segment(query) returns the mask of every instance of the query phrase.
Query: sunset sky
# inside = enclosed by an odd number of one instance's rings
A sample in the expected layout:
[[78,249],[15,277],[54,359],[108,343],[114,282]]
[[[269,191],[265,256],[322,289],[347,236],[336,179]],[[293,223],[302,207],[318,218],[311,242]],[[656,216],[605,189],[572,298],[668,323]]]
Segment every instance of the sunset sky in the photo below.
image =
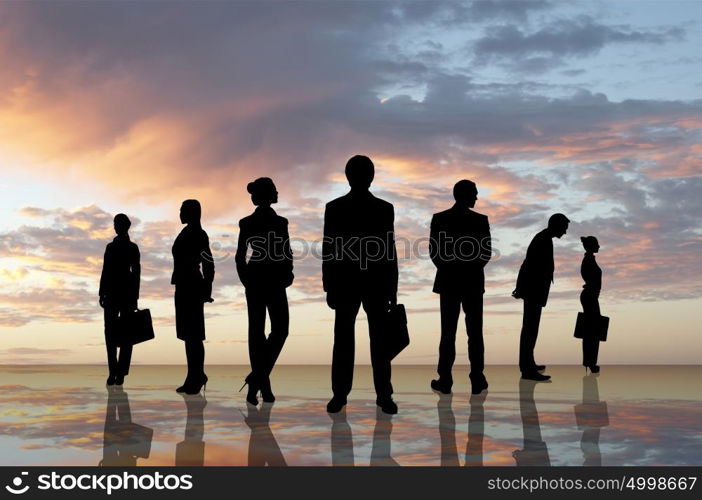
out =
[[[347,190],[342,168],[350,155],[367,154],[377,164],[373,192],[394,204],[400,256],[400,301],[408,308],[412,344],[396,361],[403,364],[434,364],[439,338],[438,296],[431,292],[434,273],[426,243],[431,215],[452,205],[451,187],[459,179],[473,179],[480,189],[476,210],[489,216],[496,254],[486,268],[486,363],[516,363],[522,304],[509,296],[529,241],[553,212],[563,212],[573,221],[567,235],[555,242],[556,274],[535,354],[540,364],[580,363],[580,344],[572,336],[582,282],[579,272],[582,250],[578,236],[597,235],[602,248],[597,258],[604,273],[600,308],[611,318],[610,339],[601,349],[601,363],[699,363],[701,355],[702,287],[702,3],[667,1],[485,1],[470,2],[432,1],[82,2],[1,2],[0,11],[0,363],[105,363],[103,327],[97,292],[105,245],[113,238],[112,217],[122,211],[133,220],[131,235],[142,251],[141,307],[153,310],[157,339],[135,349],[135,363],[185,363],[182,343],[175,338],[171,246],[180,228],[177,211],[184,198],[200,199],[204,221],[217,261],[212,305],[207,305],[207,363],[247,364],[245,298],[233,262],[239,220],[253,210],[245,184],[259,176],[273,177],[281,197],[276,211],[290,220],[296,279],[290,290],[291,330],[280,363],[330,363],[333,315],[323,300],[320,260],[302,251],[321,238],[324,204]],[[369,361],[366,325],[358,321],[357,363]],[[459,325],[459,362],[466,363],[464,324]]]

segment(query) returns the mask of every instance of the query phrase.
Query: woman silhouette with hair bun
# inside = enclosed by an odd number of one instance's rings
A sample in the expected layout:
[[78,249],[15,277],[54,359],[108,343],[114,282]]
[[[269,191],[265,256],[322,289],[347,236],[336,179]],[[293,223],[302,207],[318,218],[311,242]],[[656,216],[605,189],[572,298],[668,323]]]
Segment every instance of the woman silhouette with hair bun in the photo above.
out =
[[213,302],[211,295],[215,270],[207,233],[201,228],[201,206],[198,200],[190,199],[183,202],[180,211],[180,220],[185,226],[178,235],[172,247],[174,266],[171,282],[175,287],[175,308],[177,337],[184,341],[188,368],[185,382],[175,391],[187,394],[198,394],[208,379],[204,371],[204,345],[205,335],[204,302]]
[[[239,220],[240,231],[235,259],[237,271],[246,292],[249,325],[248,330],[248,341],[251,372],[246,378],[242,390],[248,383],[247,403],[258,405],[257,394],[260,390],[264,402],[275,402],[269,376],[288,336],[289,314],[286,289],[294,280],[292,254],[289,242],[288,220],[278,215],[270,206],[278,201],[276,186],[269,177],[261,177],[246,185],[253,204],[257,207],[251,215]],[[267,338],[265,334],[266,310],[270,319],[271,332]],[[246,259],[249,246],[252,250],[249,260]]]
[[[581,237],[585,252],[581,266],[581,275],[585,283],[580,296],[580,301],[582,305],[584,314],[591,317],[600,317],[599,296],[601,288],[602,274],[601,269],[597,263],[594,254],[598,252],[600,247],[597,238],[593,236]],[[599,339],[594,335],[585,335],[582,342],[583,356],[583,365],[593,373],[598,373],[601,369],[597,364],[597,360],[599,348]]]

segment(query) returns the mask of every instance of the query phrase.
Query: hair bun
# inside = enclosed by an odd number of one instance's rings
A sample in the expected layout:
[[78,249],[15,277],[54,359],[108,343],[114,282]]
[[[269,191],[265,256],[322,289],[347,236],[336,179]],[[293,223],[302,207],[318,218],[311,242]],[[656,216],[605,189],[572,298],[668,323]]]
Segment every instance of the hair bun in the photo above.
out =
[[585,243],[584,242],[586,241],[587,237],[585,237],[581,236],[580,238],[581,242]]
[[254,194],[255,186],[254,182],[249,182],[247,185],[247,192],[250,194]]

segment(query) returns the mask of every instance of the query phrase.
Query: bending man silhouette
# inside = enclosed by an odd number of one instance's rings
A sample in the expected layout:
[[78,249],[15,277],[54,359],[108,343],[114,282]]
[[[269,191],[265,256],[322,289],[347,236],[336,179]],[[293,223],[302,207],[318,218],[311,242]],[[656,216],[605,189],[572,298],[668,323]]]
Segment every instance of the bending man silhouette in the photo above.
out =
[[[249,326],[248,333],[249,354],[252,372],[246,377],[244,385],[249,384],[247,400],[250,404],[258,405],[257,392],[261,391],[264,402],[272,403],[275,399],[271,388],[269,376],[288,336],[289,314],[286,287],[290,286],[294,280],[292,254],[290,249],[287,218],[279,217],[270,205],[278,202],[278,193],[271,178],[263,177],[248,184],[247,189],[256,208],[253,214],[240,220],[240,231],[235,259],[238,275],[246,290]],[[266,339],[265,330],[266,309],[270,318],[271,332]],[[247,263],[246,256],[248,247],[252,247],[252,255]]]
[[470,377],[473,394],[478,394],[489,387],[483,372],[484,368],[483,318],[484,268],[491,256],[491,238],[488,217],[471,210],[475,205],[478,192],[475,183],[469,180],[460,180],[453,188],[455,204],[449,209],[434,215],[431,222],[430,243],[430,255],[437,269],[433,292],[440,294],[441,326],[441,336],[437,372],[440,379],[431,381],[431,388],[445,394],[450,393],[453,382],[452,371],[456,353],[455,348],[457,325],[461,306],[463,307],[468,337],[468,354],[471,366]]
[[512,293],[513,297],[524,300],[523,322],[520,337],[519,366],[524,379],[543,381],[551,378],[538,372],[545,370],[545,365],[537,365],[534,359],[534,350],[537,338],[542,309],[546,305],[551,283],[553,282],[554,269],[553,246],[552,237],[561,238],[566,232],[570,221],[564,214],[556,213],[549,218],[548,227],[535,235],[528,247],[525,259],[520,269],[515,290]]
[[125,315],[132,313],[137,309],[137,302],[139,297],[140,277],[140,253],[137,245],[130,240],[128,233],[131,222],[125,214],[119,213],[114,218],[114,228],[117,235],[106,247],[99,289],[99,303],[104,309],[105,338],[108,362],[109,375],[106,382],[107,386],[116,385],[122,385],[125,377],[129,372],[132,350],[132,345],[123,345],[118,349],[120,339],[123,335],[121,318]]
[[[591,317],[600,317],[599,295],[601,289],[602,277],[602,271],[596,261],[594,254],[598,252],[600,248],[597,238],[593,236],[589,236],[581,238],[585,252],[581,266],[581,275],[585,283],[580,296],[580,301],[582,305],[584,314]],[[599,373],[600,368],[597,364],[598,353],[599,349],[599,340],[595,332],[590,332],[591,334],[584,337],[582,342],[583,360],[583,366],[590,369],[592,373]]]
[[175,391],[188,394],[198,394],[208,379],[204,371],[204,344],[205,336],[204,303],[213,301],[211,295],[215,269],[207,233],[201,228],[201,207],[199,201],[191,199],[183,202],[180,211],[180,221],[187,225],[181,230],[172,247],[174,266],[171,282],[175,287],[176,334],[179,339],[184,341],[188,370],[185,382]]
[[389,306],[396,303],[398,271],[394,235],[394,208],[391,204],[372,195],[369,190],[374,176],[374,165],[368,157],[359,155],[351,158],[346,165],[345,172],[351,189],[349,193],[328,203],[325,210],[323,252],[323,285],[329,307],[335,310],[334,339],[332,370],[332,384],[333,396],[327,406],[327,411],[335,414],[347,404],[347,397],[352,387],[355,339],[355,322],[361,303],[368,319],[374,385],[377,397],[376,403],[386,413],[397,414],[397,406],[392,399],[391,362],[385,343],[385,319]]

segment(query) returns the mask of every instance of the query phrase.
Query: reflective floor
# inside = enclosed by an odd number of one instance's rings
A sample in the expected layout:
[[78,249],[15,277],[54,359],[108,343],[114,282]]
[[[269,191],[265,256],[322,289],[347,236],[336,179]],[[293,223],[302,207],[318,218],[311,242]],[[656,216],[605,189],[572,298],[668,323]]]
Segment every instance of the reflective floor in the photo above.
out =
[[485,370],[491,387],[486,395],[470,396],[465,369],[456,369],[454,395],[439,397],[428,388],[434,369],[429,366],[394,366],[393,381],[400,413],[392,417],[376,411],[369,367],[358,367],[347,411],[332,418],[324,411],[329,394],[329,368],[321,366],[280,366],[271,377],[278,400],[272,405],[247,406],[243,394],[237,392],[248,370],[244,366],[206,368],[210,379],[205,396],[181,396],[173,391],[184,377],[184,368],[172,366],[134,366],[122,389],[105,389],[105,368],[100,366],[1,366],[0,370],[0,465],[358,465],[363,466],[428,465],[432,466],[531,465],[702,465],[702,399],[699,388],[702,372],[701,366],[603,366],[601,374],[585,376],[583,368],[574,366],[548,367],[553,383],[522,382],[514,366],[490,366]]

